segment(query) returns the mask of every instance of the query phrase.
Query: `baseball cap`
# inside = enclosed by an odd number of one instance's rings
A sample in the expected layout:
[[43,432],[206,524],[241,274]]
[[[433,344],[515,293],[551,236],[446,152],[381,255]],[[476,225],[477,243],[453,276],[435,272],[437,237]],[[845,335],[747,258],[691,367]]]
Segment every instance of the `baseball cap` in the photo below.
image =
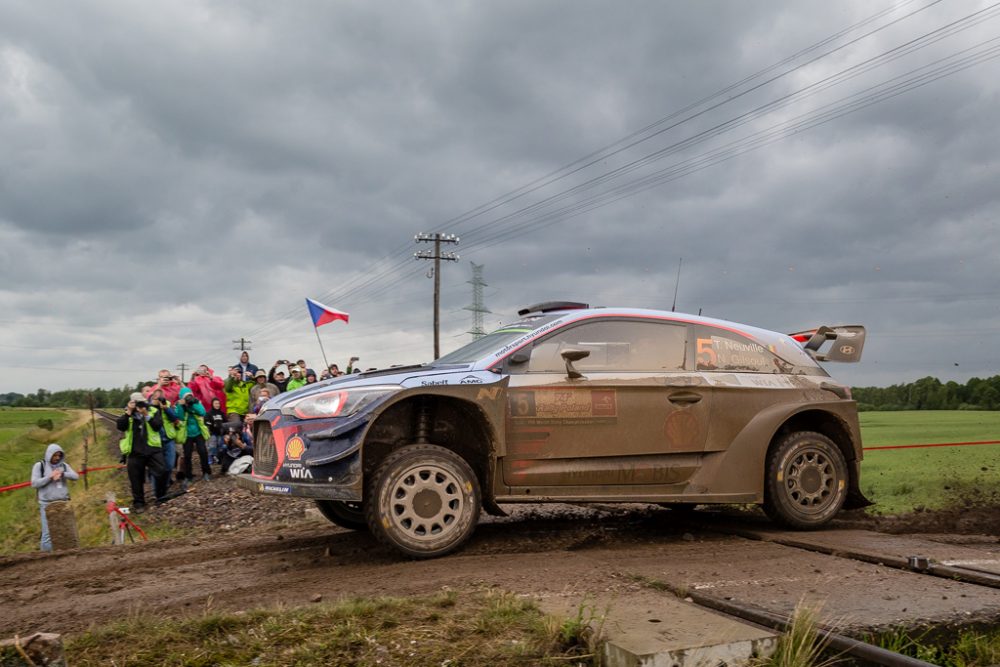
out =
[[262,370],[258,370],[255,374],[254,376],[255,378],[260,377],[264,377],[264,378],[268,377],[266,372]]

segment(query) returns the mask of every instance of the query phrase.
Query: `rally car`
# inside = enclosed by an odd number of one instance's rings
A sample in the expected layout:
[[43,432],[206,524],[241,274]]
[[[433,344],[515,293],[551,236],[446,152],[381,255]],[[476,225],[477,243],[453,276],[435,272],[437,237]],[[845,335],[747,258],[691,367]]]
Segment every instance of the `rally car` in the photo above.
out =
[[314,498],[325,517],[343,527],[369,530],[383,542],[412,557],[434,557],[453,551],[470,537],[482,510],[500,516],[503,504],[521,502],[644,502],[665,504],[760,503],[773,520],[794,528],[815,528],[828,522],[841,508],[868,505],[858,486],[862,451],[856,407],[848,387],[833,381],[817,361],[859,361],[865,337],[863,326],[828,327],[787,335],[711,318],[645,309],[593,308],[581,303],[551,302],[523,309],[517,320],[433,362],[352,375],[321,382],[271,399],[254,423],[255,449],[252,473],[239,476],[240,483],[260,493]]

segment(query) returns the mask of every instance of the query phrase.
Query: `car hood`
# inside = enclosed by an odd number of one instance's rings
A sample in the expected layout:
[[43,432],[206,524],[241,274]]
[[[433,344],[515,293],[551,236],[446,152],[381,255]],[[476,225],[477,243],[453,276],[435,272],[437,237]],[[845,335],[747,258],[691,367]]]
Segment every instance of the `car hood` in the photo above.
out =
[[504,376],[490,371],[472,370],[471,365],[447,366],[448,367],[418,366],[404,367],[343,376],[311,384],[290,392],[283,393],[266,403],[265,409],[279,408],[297,399],[331,390],[345,390],[397,385],[400,390],[411,388],[456,385],[476,385],[489,384],[500,381]]

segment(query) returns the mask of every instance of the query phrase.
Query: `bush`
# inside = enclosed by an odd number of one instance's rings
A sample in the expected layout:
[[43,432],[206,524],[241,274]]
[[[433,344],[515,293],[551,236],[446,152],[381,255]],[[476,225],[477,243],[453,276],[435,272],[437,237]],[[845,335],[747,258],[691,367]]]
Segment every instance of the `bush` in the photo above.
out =
[[38,428],[50,431],[54,430],[54,424],[52,419],[48,418],[41,418],[37,420],[36,425]]

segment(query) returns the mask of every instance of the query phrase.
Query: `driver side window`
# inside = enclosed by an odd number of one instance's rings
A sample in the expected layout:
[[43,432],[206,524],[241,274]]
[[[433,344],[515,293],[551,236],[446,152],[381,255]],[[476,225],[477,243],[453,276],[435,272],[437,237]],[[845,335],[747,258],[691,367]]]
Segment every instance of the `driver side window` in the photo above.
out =
[[574,363],[574,367],[581,372],[648,371],[684,370],[686,326],[665,323],[626,321],[601,321],[582,324],[553,334],[534,344],[529,362],[512,368],[512,372],[566,372],[566,364],[560,353],[567,349],[586,350],[590,355]]

